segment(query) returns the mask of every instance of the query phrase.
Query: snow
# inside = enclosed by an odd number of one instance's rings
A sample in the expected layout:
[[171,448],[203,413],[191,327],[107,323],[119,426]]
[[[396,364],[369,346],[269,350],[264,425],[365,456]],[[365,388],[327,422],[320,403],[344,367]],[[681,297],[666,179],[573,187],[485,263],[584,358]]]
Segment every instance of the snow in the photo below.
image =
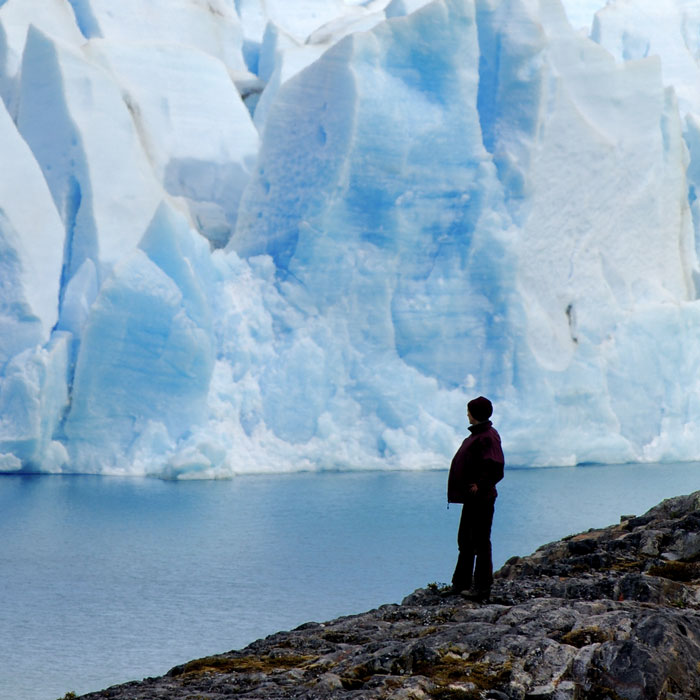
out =
[[465,403],[478,393],[492,397],[509,465],[556,465],[599,462],[695,460],[700,453],[698,251],[700,240],[700,96],[698,76],[700,6],[689,0],[546,0],[419,0],[177,1],[9,0],[0,6],[0,136],[7,164],[0,184],[0,470],[145,474],[170,478],[220,478],[243,472],[312,469],[425,469],[445,466],[465,433]]

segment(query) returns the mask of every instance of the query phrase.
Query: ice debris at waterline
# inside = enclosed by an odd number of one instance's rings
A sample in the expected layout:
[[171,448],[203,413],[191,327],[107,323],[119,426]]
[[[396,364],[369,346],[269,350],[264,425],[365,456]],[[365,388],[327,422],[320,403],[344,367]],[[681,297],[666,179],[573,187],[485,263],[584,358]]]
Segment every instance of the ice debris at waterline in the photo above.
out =
[[156,0],[152,2],[95,0],[6,0],[0,4],[0,136],[5,166],[0,175],[0,469],[150,474],[168,477],[214,477],[240,472],[331,468],[427,468],[445,465],[464,434],[466,400],[481,393],[492,397],[509,464],[694,460],[700,456],[700,304],[697,297],[700,161],[700,3],[666,0],[593,2],[516,0],[307,0],[299,2]]
[[322,623],[308,623],[290,632],[279,632],[240,650],[195,660],[173,668],[166,676],[129,683],[84,696],[85,700],[149,700],[157,696],[175,700],[195,697],[252,699],[305,698],[336,700],[359,698],[501,700],[575,700],[583,698],[617,700],[696,700],[700,695],[700,563],[700,492],[666,500],[641,517],[628,516],[618,525],[573,536],[542,547],[529,557],[514,558],[497,574],[490,603],[480,605],[459,596],[441,596],[435,585],[415,591],[399,605],[384,605],[375,610]]

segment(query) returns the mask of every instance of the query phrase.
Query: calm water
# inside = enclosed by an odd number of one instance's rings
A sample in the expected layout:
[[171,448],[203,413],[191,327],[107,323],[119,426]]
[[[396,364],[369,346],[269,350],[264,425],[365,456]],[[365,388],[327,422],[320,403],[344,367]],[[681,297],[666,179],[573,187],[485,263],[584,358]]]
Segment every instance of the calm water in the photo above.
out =
[[[445,472],[401,473],[374,472],[249,476],[225,482],[164,482],[154,480],[56,476],[0,477],[0,700],[55,700],[71,690],[80,694],[120,682],[164,673],[174,665],[196,657],[241,647],[256,638],[312,620],[322,620],[398,601],[414,589],[431,581],[448,582],[454,564],[459,507],[445,508]],[[529,553],[539,545],[571,533],[616,522],[623,513],[641,513],[663,498],[700,489],[700,464],[638,465],[509,470],[499,490],[493,537],[495,565],[499,566],[511,555]]]

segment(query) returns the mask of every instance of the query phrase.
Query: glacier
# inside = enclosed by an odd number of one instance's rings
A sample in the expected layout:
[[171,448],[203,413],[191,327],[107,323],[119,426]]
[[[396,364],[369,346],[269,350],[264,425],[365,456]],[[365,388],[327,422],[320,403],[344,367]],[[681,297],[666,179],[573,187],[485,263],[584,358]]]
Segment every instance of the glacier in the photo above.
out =
[[700,318],[698,249],[700,244],[700,0],[233,0],[123,0],[117,8],[107,0],[5,0],[0,2],[0,134],[5,162],[0,177],[0,471],[129,474],[175,478],[222,478],[248,472],[336,469],[428,469],[445,467],[464,434],[466,401],[480,393],[492,398],[509,465],[695,461],[700,457]]

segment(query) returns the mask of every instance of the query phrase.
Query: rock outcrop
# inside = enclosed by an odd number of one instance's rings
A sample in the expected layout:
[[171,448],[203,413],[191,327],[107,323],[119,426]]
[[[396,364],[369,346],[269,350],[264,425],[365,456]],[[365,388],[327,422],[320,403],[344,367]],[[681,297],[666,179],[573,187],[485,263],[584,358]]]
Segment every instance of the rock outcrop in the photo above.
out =
[[244,649],[197,660],[176,667],[163,677],[129,683],[83,696],[83,700],[200,700],[294,698],[339,700],[347,698],[469,700],[700,700],[700,492],[667,500],[640,517],[624,516],[618,525],[573,536],[541,547],[532,556],[511,559],[497,574],[490,602],[479,604],[441,591],[435,583],[410,595],[399,605],[385,605],[375,610],[322,623],[312,623],[256,641]]

